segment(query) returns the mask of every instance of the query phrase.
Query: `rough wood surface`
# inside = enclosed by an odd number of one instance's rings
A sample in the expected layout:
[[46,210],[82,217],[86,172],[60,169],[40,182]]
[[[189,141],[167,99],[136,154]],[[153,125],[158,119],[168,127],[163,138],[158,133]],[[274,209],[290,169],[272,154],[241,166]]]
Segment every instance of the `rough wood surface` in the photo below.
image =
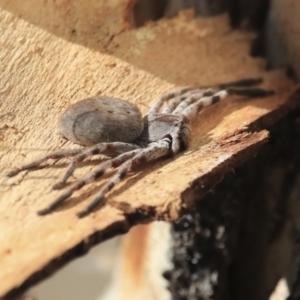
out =
[[[294,85],[281,72],[265,73],[263,60],[248,57],[248,50],[252,35],[230,30],[226,16],[210,19],[194,19],[188,14],[183,14],[171,20],[163,20],[144,28],[125,30],[128,26],[128,8],[131,1],[99,1],[90,1],[86,7],[83,0],[78,0],[68,7],[68,1],[40,3],[36,1],[29,1],[36,9],[32,12],[23,1],[0,1],[1,60],[0,103],[0,171],[2,175],[0,185],[1,200],[0,205],[0,297],[23,289],[50,274],[70,260],[84,253],[95,244],[109,237],[128,231],[133,224],[155,217],[170,220],[178,217],[182,209],[189,207],[220,180],[225,173],[257,153],[260,145],[267,141],[268,133],[263,129],[274,122],[294,105],[294,99],[289,97]],[[12,179],[7,179],[3,174],[12,167],[27,162],[54,149],[75,147],[69,143],[63,144],[56,133],[57,120],[62,112],[69,104],[91,95],[110,95],[128,100],[139,105],[144,114],[155,97],[175,86],[198,83],[205,85],[248,77],[258,77],[265,78],[264,87],[275,89],[277,94],[270,98],[251,100],[238,100],[233,98],[208,109],[201,113],[194,127],[192,144],[189,149],[177,157],[159,161],[140,169],[112,192],[108,198],[111,204],[81,220],[76,219],[75,213],[99,190],[103,180],[84,189],[53,214],[40,218],[35,213],[60,193],[50,191],[50,187],[63,172],[66,162],[30,173],[23,173]],[[96,161],[79,169],[75,174],[76,178],[92,169]],[[135,214],[141,207],[145,214]],[[118,202],[126,211],[118,210]]]

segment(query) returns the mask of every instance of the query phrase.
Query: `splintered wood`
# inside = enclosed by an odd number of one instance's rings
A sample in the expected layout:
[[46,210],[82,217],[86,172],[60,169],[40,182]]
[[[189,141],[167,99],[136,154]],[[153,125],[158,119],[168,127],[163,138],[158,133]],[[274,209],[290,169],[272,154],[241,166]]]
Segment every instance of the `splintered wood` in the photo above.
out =
[[[37,7],[34,14],[23,2],[0,1],[1,52],[0,111],[0,141],[1,145],[0,166],[1,177],[0,226],[0,298],[21,291],[52,273],[67,262],[82,254],[94,245],[108,238],[128,231],[134,224],[155,219],[174,220],[220,180],[224,174],[256,154],[260,146],[268,140],[268,133],[265,129],[293,107],[295,97],[290,97],[294,84],[287,80],[283,72],[266,72],[264,60],[249,57],[249,45],[253,37],[247,33],[231,30],[226,16],[208,19],[194,19],[186,13],[170,20],[163,20],[138,29],[127,29],[123,10],[101,9],[103,2],[94,0],[85,6],[85,14],[74,17],[77,10],[73,7],[64,7],[67,1],[56,7],[54,2],[43,6],[37,1],[33,1]],[[50,162],[45,168],[32,172],[25,172],[9,180],[4,174],[13,167],[26,163],[50,151],[78,147],[62,141],[57,134],[57,121],[64,110],[72,103],[92,95],[106,95],[124,99],[136,104],[145,113],[155,98],[177,86],[195,84],[208,85],[248,77],[263,77],[265,81],[262,87],[276,90],[276,96],[252,100],[232,98],[207,109],[200,114],[193,128],[192,142],[188,150],[173,158],[163,159],[140,168],[108,195],[108,204],[80,221],[75,215],[97,192],[112,172],[103,179],[83,189],[54,213],[41,218],[35,213],[59,195],[59,191],[51,192],[50,188],[63,173],[68,160],[54,164]],[[73,181],[91,170],[98,163],[94,158],[92,163],[88,163],[77,170]],[[96,22],[114,22],[118,16],[124,22],[113,26],[105,25]],[[126,9],[125,1],[120,1],[120,8]],[[85,15],[91,17],[83,23]]]

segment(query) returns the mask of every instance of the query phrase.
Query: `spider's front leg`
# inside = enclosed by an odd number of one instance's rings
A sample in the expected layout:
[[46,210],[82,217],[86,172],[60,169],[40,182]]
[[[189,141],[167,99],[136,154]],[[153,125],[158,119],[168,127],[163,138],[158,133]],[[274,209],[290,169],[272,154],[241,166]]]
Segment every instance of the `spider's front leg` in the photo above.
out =
[[[166,114],[172,113],[173,114],[182,114],[182,112],[192,104],[200,100],[201,98],[214,96],[217,93],[223,91],[227,91],[228,93],[245,96],[252,97],[258,97],[270,95],[274,91],[266,91],[267,93],[261,92],[266,90],[261,89],[251,88],[253,86],[262,83],[262,78],[248,78],[241,80],[230,82],[218,84],[210,86],[195,86],[185,87],[179,88],[169,93],[163,95],[158,98],[154,103],[150,109],[148,113],[150,115],[159,113],[162,107],[167,103],[162,112]],[[218,101],[211,103],[213,104]]]
[[221,90],[215,93],[210,96],[206,96],[199,99],[199,100],[192,104],[186,107],[186,108],[180,113],[190,119],[192,121],[196,118],[197,114],[205,107],[213,105],[226,98],[230,95],[234,95],[243,96],[251,98],[262,97],[266,97],[274,94],[274,90],[266,90],[258,88],[244,89],[233,88],[229,88],[227,89]]

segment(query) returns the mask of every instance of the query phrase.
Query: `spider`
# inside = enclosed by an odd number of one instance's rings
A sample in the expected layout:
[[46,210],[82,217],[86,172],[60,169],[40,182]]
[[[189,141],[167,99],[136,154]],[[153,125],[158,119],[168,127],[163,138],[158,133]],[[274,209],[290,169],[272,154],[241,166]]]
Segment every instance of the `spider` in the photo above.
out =
[[191,137],[191,124],[199,112],[205,107],[216,103],[230,95],[236,95],[248,97],[263,97],[271,95],[273,91],[250,87],[262,82],[262,78],[251,78],[207,87],[183,87],[163,95],[156,100],[144,118],[143,118],[137,106],[123,100],[103,96],[87,98],[72,105],[63,114],[59,122],[59,130],[61,136],[74,142],[88,147],[79,149],[58,151],[47,155],[30,163],[10,171],[6,176],[11,177],[23,171],[36,168],[49,159],[57,160],[68,157],[73,157],[62,179],[54,185],[52,189],[58,189],[62,187],[73,173],[79,163],[91,156],[103,153],[111,158],[101,163],[90,173],[65,189],[61,195],[45,208],[37,212],[39,216],[50,213],[85,185],[92,183],[102,176],[110,168],[119,168],[102,188],[92,201],[81,211],[76,214],[80,218],[92,212],[97,207],[105,203],[105,195],[115,187],[135,166],[167,156],[173,156],[188,147]]

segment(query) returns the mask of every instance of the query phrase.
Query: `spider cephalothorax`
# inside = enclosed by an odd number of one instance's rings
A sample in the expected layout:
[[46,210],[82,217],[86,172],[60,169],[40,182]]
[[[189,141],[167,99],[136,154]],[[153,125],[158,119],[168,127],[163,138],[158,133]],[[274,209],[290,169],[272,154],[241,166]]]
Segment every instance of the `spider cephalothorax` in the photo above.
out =
[[180,149],[187,149],[190,140],[191,128],[190,119],[183,115],[161,114],[150,114],[144,117],[144,128],[142,133],[134,142],[143,147],[147,147],[150,143],[159,141],[167,138],[170,145],[170,154],[174,155],[179,152]]
[[8,173],[9,177],[15,176],[22,171],[32,169],[49,159],[59,159],[67,157],[73,157],[63,178],[52,187],[56,189],[61,188],[73,173],[79,163],[91,155],[104,154],[112,158],[101,163],[90,173],[65,189],[61,196],[44,209],[37,213],[41,215],[51,212],[75,192],[87,184],[92,183],[100,177],[110,168],[118,168],[113,177],[107,182],[89,205],[76,216],[82,217],[91,212],[94,208],[103,203],[106,193],[113,189],[115,185],[121,181],[135,165],[167,156],[175,155],[182,150],[188,147],[191,135],[191,124],[203,107],[212,105],[232,94],[250,97],[263,97],[273,94],[273,91],[247,87],[260,83],[262,79],[245,79],[239,81],[208,87],[183,87],[162,96],[153,104],[148,113],[143,120],[139,109],[134,105],[123,100],[104,96],[89,98],[78,102],[68,108],[61,118],[59,123],[60,133],[63,137],[75,142],[89,147],[81,149],[69,150],[64,150],[47,155],[31,163],[15,169]]

